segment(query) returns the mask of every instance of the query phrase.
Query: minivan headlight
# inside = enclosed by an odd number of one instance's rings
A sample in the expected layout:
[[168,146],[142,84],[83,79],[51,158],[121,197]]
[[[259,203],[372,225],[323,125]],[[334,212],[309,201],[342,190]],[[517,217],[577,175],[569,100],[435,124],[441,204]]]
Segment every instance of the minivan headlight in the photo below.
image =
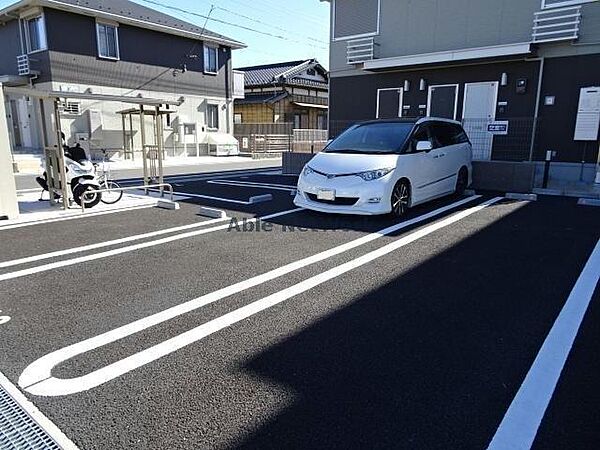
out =
[[380,169],[368,171],[357,173],[356,175],[362,178],[363,180],[368,181],[376,180],[385,176],[395,169],[392,168],[384,168]]
[[310,174],[314,173],[314,170],[307,165],[306,165],[303,170],[303,175],[306,176],[310,175]]

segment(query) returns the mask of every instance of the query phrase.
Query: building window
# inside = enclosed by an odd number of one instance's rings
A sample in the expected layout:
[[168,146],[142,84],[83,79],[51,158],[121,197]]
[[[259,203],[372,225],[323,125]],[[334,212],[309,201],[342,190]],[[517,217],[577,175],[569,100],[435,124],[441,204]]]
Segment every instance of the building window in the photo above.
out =
[[235,113],[234,116],[234,123],[237,124],[241,124],[242,122],[242,114],[240,113]]
[[216,130],[219,128],[218,111],[218,105],[214,104],[207,104],[206,122],[208,129],[212,130]]
[[380,12],[381,0],[333,0],[333,33],[332,31],[333,40],[342,40],[363,37],[373,36],[379,34]]
[[26,29],[27,49],[29,53],[47,49],[47,45],[45,25],[44,19],[42,15],[30,18],[25,21]]
[[216,47],[213,47],[206,45],[204,47],[204,72],[207,73],[216,74],[218,71],[218,52]]
[[318,129],[325,130],[328,128],[327,119],[327,115],[322,113],[317,115],[317,125]]
[[96,24],[97,32],[98,56],[104,58],[115,59],[119,59],[118,27],[106,24],[98,23]]
[[184,124],[184,135],[195,135],[196,133],[196,124]]

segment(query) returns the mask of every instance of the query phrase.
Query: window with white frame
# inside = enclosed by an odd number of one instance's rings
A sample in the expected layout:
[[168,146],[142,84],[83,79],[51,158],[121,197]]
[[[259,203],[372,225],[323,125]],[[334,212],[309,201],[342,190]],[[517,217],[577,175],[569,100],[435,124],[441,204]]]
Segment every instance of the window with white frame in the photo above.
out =
[[32,17],[25,19],[26,37],[27,49],[28,53],[47,49],[47,41],[46,36],[45,23],[43,15]]
[[599,0],[542,0],[542,9],[557,8],[559,7],[574,6],[586,3],[595,2]]
[[219,127],[219,108],[217,104],[207,104],[206,115],[206,122],[208,130],[217,130]]
[[102,58],[119,59],[118,27],[116,25],[101,23],[96,23],[98,51],[98,56]]
[[217,48],[209,45],[204,45],[204,72],[207,73],[216,74],[218,71],[218,53]]
[[333,0],[333,4],[332,8],[333,14],[333,31],[332,35],[334,40],[340,40],[377,35],[379,31],[380,14],[381,0]]
[[234,124],[241,124],[243,122],[243,118],[241,113],[235,113],[234,116]]

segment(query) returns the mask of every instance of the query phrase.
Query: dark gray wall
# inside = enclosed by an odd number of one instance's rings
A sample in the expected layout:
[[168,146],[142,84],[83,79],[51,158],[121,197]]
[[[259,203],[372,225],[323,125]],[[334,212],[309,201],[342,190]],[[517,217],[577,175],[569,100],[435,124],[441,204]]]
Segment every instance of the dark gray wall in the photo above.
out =
[[[539,112],[540,120],[540,130],[537,147],[537,159],[543,159],[545,152],[551,150],[559,152],[556,160],[570,162],[581,162],[596,163],[599,149],[599,142],[577,142],[573,140],[580,93],[580,88],[587,87],[600,86],[600,54],[559,58],[547,59],[545,63],[544,76],[542,87],[542,99]],[[544,96],[555,96],[555,106],[544,106]]]
[[[53,81],[109,86],[131,89],[141,89],[189,94],[225,96],[227,79],[226,73],[231,57],[231,50],[222,46],[219,50],[219,75],[204,75],[203,70],[203,51],[202,42],[186,38],[125,25],[119,25],[119,39],[120,61],[115,61],[99,58],[97,54],[95,19],[91,17],[45,8],[46,24],[50,54],[50,61]],[[185,63],[188,72],[178,74],[174,78],[172,69],[181,69]]]
[[19,26],[17,20],[14,20],[0,26],[0,75],[18,75],[16,57],[21,54],[21,51],[19,35]]
[[[428,68],[372,74],[364,76],[330,78],[330,119],[334,121],[375,119],[378,88],[402,88],[405,80],[409,80],[411,86],[409,91],[404,93],[403,104],[412,107],[403,115],[411,117],[425,115],[426,111],[419,109],[419,105],[427,105],[428,89],[419,91],[419,79],[425,79],[428,85],[451,84],[459,84],[458,107],[458,120],[462,111],[464,94],[464,84],[471,82],[500,81],[503,72],[507,73],[509,82],[506,87],[499,86],[498,101],[508,101],[508,106],[497,111],[497,119],[501,120],[506,117],[530,117],[534,114],[539,62],[509,61],[505,62],[449,67]],[[525,94],[516,94],[516,80],[520,78],[528,79],[528,87]]]

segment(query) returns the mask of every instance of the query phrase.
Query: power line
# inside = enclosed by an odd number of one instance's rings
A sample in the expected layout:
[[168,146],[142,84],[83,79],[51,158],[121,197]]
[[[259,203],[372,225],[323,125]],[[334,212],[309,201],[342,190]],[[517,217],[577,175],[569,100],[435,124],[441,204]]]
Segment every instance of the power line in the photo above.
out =
[[144,2],[167,9],[198,17],[215,22],[245,30],[251,32],[282,40],[295,43],[304,44],[327,51],[327,47],[318,46],[287,38],[284,36],[275,34],[265,31],[261,31],[242,25],[230,22],[220,19],[212,18],[208,16],[191,11],[189,11],[179,7],[168,5],[152,0],[140,0]]
[[[219,6],[216,6],[215,8],[236,16],[240,17],[265,26],[282,31],[291,32],[290,30],[274,25],[265,22],[251,17]],[[329,44],[327,42],[317,39],[310,37],[302,36],[307,39],[321,44]],[[299,35],[299,33],[293,33]]]
[[277,13],[281,16],[289,16],[290,14],[297,17],[301,16],[303,20],[303,25],[311,25],[323,29],[328,28],[328,24],[324,24],[320,21],[315,20],[315,16],[297,10],[293,10],[283,6],[280,1],[276,6],[272,4],[263,4],[262,7],[257,7],[258,0],[244,0],[244,2],[237,0],[229,0],[242,5],[251,7],[255,10],[260,10],[268,14]]

